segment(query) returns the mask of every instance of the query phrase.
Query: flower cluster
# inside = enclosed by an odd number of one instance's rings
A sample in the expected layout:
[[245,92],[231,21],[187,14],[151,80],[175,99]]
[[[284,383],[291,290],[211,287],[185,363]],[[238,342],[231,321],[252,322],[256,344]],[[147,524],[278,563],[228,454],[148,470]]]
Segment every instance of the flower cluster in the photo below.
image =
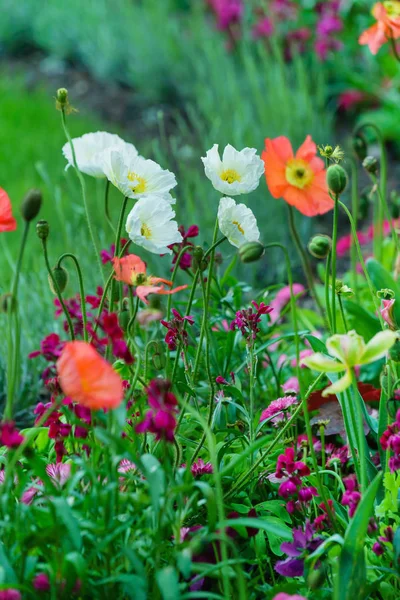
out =
[[288,419],[288,416],[291,412],[286,409],[290,409],[290,407],[298,403],[296,396],[285,396],[271,402],[269,406],[261,413],[260,419],[260,423],[267,420],[271,420],[271,421],[275,427],[280,423]]
[[310,470],[304,462],[295,460],[295,453],[294,448],[289,447],[278,457],[275,475],[276,479],[285,479],[280,485],[278,490],[278,494],[285,499],[291,498],[286,505],[287,512],[291,513],[301,509],[301,505],[309,502],[313,497],[318,495],[317,490],[312,486],[304,486],[302,479],[310,474]]
[[343,479],[344,484],[346,489],[342,497],[342,504],[349,507],[349,517],[353,517],[360,500],[361,500],[361,495],[358,489],[358,483],[355,475],[351,475]]
[[178,403],[176,397],[171,391],[171,382],[159,379],[152,380],[147,388],[147,397],[150,410],[147,412],[143,421],[136,425],[136,432],[139,433],[149,432],[155,434],[157,440],[163,439],[167,441],[172,442],[174,438],[174,433],[176,425],[176,420],[175,416],[178,411]]
[[[241,331],[242,335],[246,338],[249,344],[253,343],[257,336],[260,330],[258,325],[261,321],[261,316],[268,314],[274,309],[262,302],[259,304],[253,300],[252,302],[253,307],[237,311],[235,318],[230,325],[230,329],[233,331],[237,329]],[[253,309],[254,306],[255,312]]]
[[392,527],[389,526],[384,529],[383,533],[384,535],[378,537],[379,541],[375,542],[372,548],[373,552],[378,556],[380,556],[384,554],[388,544],[393,545],[394,539],[394,532]]
[[[195,246],[188,238],[196,238],[199,234],[199,227],[196,225],[191,225],[186,231],[183,225],[178,226],[178,231],[181,233],[182,239],[181,243],[176,243],[169,246],[172,251],[174,255],[172,265],[174,265],[178,259],[179,254],[181,253],[183,249],[188,249],[184,252],[183,252],[179,261],[179,267],[183,270],[191,269],[190,268],[192,264],[192,254],[188,250],[190,250]],[[173,271],[174,266],[172,266],[170,271]]]
[[400,410],[396,414],[396,419],[393,423],[389,425],[382,435],[380,439],[381,446],[385,451],[389,450],[393,452],[393,456],[390,457],[389,462],[389,468],[391,472],[399,471],[400,467]]
[[170,321],[161,320],[162,325],[167,328],[167,333],[165,337],[165,342],[167,343],[169,350],[173,351],[179,346],[187,346],[188,342],[188,334],[185,328],[185,321],[190,325],[194,325],[194,318],[189,315],[182,317],[176,309],[172,309],[173,319]]

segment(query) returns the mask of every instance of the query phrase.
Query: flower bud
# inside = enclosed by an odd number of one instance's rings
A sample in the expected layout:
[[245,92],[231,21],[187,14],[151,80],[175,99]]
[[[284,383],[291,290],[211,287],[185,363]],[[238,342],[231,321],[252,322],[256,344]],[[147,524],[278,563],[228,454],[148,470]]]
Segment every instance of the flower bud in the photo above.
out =
[[69,278],[68,273],[65,268],[60,266],[52,268],[52,278],[49,274],[48,279],[50,288],[53,294],[57,294],[53,280],[53,278],[56,283],[59,291],[61,294],[65,289],[68,283]]
[[193,256],[193,266],[195,270],[199,269],[203,272],[207,267],[207,260],[204,260],[204,251],[202,247],[200,246],[195,246],[195,247],[192,254]]
[[68,109],[69,106],[68,91],[66,88],[59,88],[56,93],[56,108],[57,110],[61,110]]
[[346,187],[347,183],[347,175],[344,169],[340,165],[336,164],[330,166],[327,170],[327,175],[326,175],[328,187],[333,194],[337,196],[343,193]]
[[354,291],[348,286],[346,284],[338,285],[338,281],[337,279],[336,286],[336,293],[341,296],[345,298],[350,298],[354,295]]
[[240,259],[243,263],[249,263],[254,262],[260,259],[263,255],[265,251],[263,244],[257,241],[247,242],[240,246],[238,251]]
[[378,170],[378,160],[374,157],[370,156],[366,156],[366,158],[364,159],[362,164],[364,168],[368,173],[373,174],[377,174]]
[[332,245],[332,241],[330,237],[324,234],[317,234],[311,238],[308,244],[308,249],[311,255],[318,259],[322,259],[327,257],[331,249]]
[[8,292],[0,296],[0,313],[10,313],[15,311],[16,307],[16,301],[12,294],[13,293]]
[[40,210],[42,202],[42,194],[40,190],[31,189],[26,195],[21,205],[21,214],[25,221],[29,222],[36,218]]
[[361,161],[363,161],[367,155],[367,149],[368,151],[367,144],[365,138],[362,134],[358,133],[353,137],[352,146],[353,144],[353,149],[356,155],[359,159]]
[[44,220],[41,220],[37,222],[36,227],[36,232],[39,238],[43,240],[46,240],[49,234],[49,226],[48,222]]
[[125,333],[130,319],[130,314],[129,310],[123,309],[119,314],[118,318],[120,327],[122,328]]
[[395,296],[395,292],[392,290],[388,288],[383,288],[377,291],[377,296],[379,299],[386,300],[390,300],[394,298]]

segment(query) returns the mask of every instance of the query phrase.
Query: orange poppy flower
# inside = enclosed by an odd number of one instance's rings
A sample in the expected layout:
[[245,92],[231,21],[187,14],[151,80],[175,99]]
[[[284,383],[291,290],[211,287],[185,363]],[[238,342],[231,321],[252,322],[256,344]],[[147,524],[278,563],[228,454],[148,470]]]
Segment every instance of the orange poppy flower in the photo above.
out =
[[323,160],[316,156],[317,150],[316,144],[312,141],[311,136],[307,136],[305,141],[294,155],[290,141],[285,137],[281,136],[274,139],[266,138],[265,143],[266,147],[261,156],[264,162],[266,181],[271,195],[275,198],[282,198],[289,204],[295,206],[303,215],[312,216],[325,213],[334,208],[334,201],[330,198],[326,181],[326,173]]
[[180,286],[173,289],[165,289],[164,285],[157,286],[156,284],[162,283],[170,287],[172,286],[172,282],[165,279],[146,275],[146,264],[137,256],[132,254],[120,258],[114,257],[112,261],[116,280],[136,287],[136,294],[138,298],[142,300],[145,304],[149,304],[147,297],[151,293],[165,295],[172,294],[187,288],[187,285]]
[[88,408],[95,410],[116,408],[121,404],[124,394],[122,379],[113,368],[89,343],[82,341],[73,341],[66,343],[56,365],[61,388],[66,396]]
[[372,13],[377,22],[361,34],[358,41],[362,45],[368,45],[372,54],[377,54],[378,50],[391,38],[396,39],[400,37],[400,1],[386,1],[381,3],[377,3],[373,6]]
[[17,225],[16,221],[12,214],[11,202],[6,192],[0,187],[0,232],[9,231],[13,231],[16,229]]

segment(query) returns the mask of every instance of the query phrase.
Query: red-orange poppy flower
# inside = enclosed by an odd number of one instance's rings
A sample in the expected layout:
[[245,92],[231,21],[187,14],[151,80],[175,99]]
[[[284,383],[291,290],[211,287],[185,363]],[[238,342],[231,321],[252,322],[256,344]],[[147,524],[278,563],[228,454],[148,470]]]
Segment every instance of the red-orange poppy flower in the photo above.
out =
[[57,370],[62,391],[73,400],[93,410],[117,408],[123,400],[124,393],[122,379],[113,368],[89,343],[82,341],[66,342],[60,357],[57,362]]
[[9,197],[5,191],[0,187],[0,232],[10,231],[14,231],[16,229],[17,225],[16,221],[12,214],[11,203]]
[[323,160],[316,156],[317,149],[316,145],[309,135],[294,156],[290,141],[285,137],[281,136],[274,139],[267,138],[265,142],[266,148],[261,155],[265,165],[265,171],[266,181],[271,194],[275,198],[282,198],[289,204],[295,206],[303,215],[312,216],[325,213],[334,208],[334,201],[330,198],[326,181],[326,173]]
[[146,264],[136,255],[131,254],[121,258],[115,257],[112,259],[116,280],[136,287],[136,294],[139,299],[148,304],[147,296],[150,294],[159,294],[163,295],[172,294],[187,288],[187,285],[180,286],[173,289],[165,289],[164,285],[154,285],[161,283],[171,287],[173,282],[165,279],[146,275]]
[[386,2],[377,3],[373,6],[372,13],[377,22],[361,34],[358,41],[362,45],[368,45],[372,54],[376,54],[383,44],[385,44],[390,38],[397,39],[400,37],[400,1],[384,1]]

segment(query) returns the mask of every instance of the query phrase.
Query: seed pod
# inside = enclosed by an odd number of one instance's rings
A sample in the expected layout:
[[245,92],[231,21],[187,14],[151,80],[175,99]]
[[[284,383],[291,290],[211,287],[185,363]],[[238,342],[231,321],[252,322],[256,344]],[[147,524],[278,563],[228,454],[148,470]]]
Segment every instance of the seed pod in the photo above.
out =
[[[52,275],[58,287],[59,292],[62,293],[65,289],[68,283],[69,278],[68,273],[65,268],[60,266],[52,268]],[[57,294],[52,277],[51,278],[49,274],[48,279],[50,288],[53,294]]]
[[328,236],[324,234],[317,234],[311,238],[308,244],[308,249],[311,255],[318,259],[322,259],[327,257],[331,249],[332,245],[332,239]]
[[25,221],[29,222],[36,218],[40,210],[42,202],[42,194],[40,190],[31,189],[26,195],[21,205],[21,214]]
[[264,245],[257,241],[248,242],[240,246],[239,250],[239,254],[240,260],[244,263],[249,263],[254,262],[260,259],[264,254],[265,250]]
[[344,169],[340,165],[336,164],[330,166],[327,171],[327,183],[328,187],[333,194],[337,196],[341,195],[345,189],[347,185],[347,175]]
[[377,174],[379,165],[378,161],[375,157],[371,156],[367,156],[363,161],[362,165],[367,172],[371,174]]

